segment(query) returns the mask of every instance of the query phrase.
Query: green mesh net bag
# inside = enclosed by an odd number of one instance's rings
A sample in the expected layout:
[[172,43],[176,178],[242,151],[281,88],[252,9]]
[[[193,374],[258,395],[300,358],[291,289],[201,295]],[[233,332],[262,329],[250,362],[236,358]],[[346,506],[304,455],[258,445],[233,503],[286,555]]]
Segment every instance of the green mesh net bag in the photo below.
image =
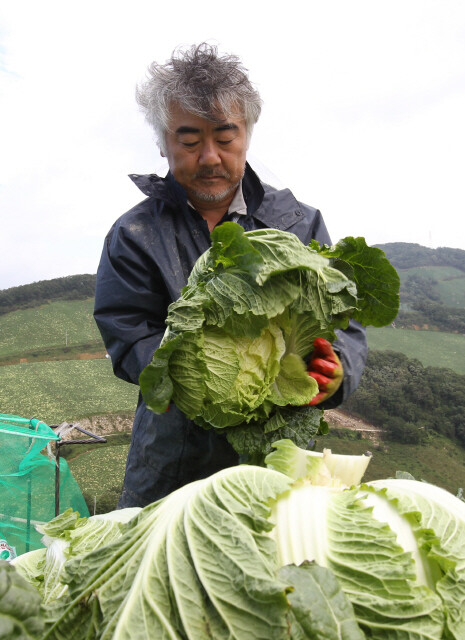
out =
[[22,418],[18,416],[0,414],[0,558],[10,560],[16,556],[44,546],[41,541],[42,535],[36,531],[35,525],[47,522],[55,517],[58,498],[60,513],[69,507],[79,512],[81,516],[89,516],[88,509],[79,486],[72,475],[65,459],[59,457],[59,482],[56,483],[56,461],[51,445],[61,438],[50,427],[40,420]]

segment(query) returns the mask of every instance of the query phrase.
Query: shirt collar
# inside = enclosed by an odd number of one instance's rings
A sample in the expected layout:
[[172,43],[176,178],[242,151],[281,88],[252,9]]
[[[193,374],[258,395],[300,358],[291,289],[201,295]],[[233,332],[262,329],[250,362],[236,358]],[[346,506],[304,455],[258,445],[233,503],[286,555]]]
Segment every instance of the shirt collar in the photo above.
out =
[[238,187],[231,203],[228,209],[228,214],[236,213],[240,215],[247,215],[247,208],[244,197],[242,186],[242,180]]
[[[241,181],[230,204],[228,209],[227,214],[231,214],[235,213],[239,215],[247,215],[247,206],[245,202],[242,186],[242,181]],[[196,209],[189,200],[188,199],[188,204],[191,208]]]

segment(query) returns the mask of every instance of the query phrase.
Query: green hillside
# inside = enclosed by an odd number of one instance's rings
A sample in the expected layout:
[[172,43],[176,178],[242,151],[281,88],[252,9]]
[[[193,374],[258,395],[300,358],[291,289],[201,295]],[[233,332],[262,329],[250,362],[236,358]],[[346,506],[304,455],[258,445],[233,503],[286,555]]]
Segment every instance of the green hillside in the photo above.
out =
[[138,387],[114,377],[110,361],[105,359],[92,360],[27,363],[0,367],[1,380],[0,391],[0,413],[20,415],[24,417],[37,417],[49,424],[58,424],[64,421],[71,422],[89,416],[111,414],[133,414],[137,403]]
[[446,306],[453,307],[460,309],[465,309],[465,277],[460,278],[447,280],[447,279],[440,281],[438,284],[439,295]]
[[431,294],[447,307],[452,307],[460,309],[465,309],[465,273],[454,267],[438,266],[428,266],[424,267],[417,267],[406,269],[398,269],[399,275],[403,289],[408,285],[408,281],[414,278],[419,278],[428,282],[430,297]]
[[446,247],[440,247],[436,249],[423,246],[416,243],[394,242],[376,245],[384,251],[389,259],[396,269],[407,269],[412,267],[435,266],[451,266],[465,272],[465,250]]
[[397,270],[401,279],[400,300],[401,304],[399,313],[396,319],[396,327],[410,329],[419,327],[438,331],[465,334],[465,250],[444,248],[433,249],[410,243],[390,243],[380,246]]
[[95,291],[96,275],[88,274],[75,275],[34,282],[30,284],[22,285],[0,290],[0,315],[21,309],[37,307],[51,302],[57,300],[81,300],[95,297]]
[[68,447],[67,457],[70,470],[78,483],[89,507],[89,510],[92,514],[95,506],[96,513],[104,513],[115,509],[122,490],[126,460],[129,449],[128,434],[124,434],[107,437],[107,443],[98,445],[80,445],[74,448]]
[[97,345],[104,349],[100,334],[92,315],[93,307],[93,299],[65,301],[61,300],[37,307],[14,311],[0,316],[0,358],[11,357],[28,357],[50,348],[62,350],[77,345]]
[[410,358],[417,359],[425,366],[442,367],[452,369],[458,373],[465,374],[465,335],[435,331],[421,331],[405,329],[395,329],[391,327],[376,328],[367,327],[367,336],[369,348],[375,350],[387,350],[396,351],[404,354]]
[[396,471],[406,471],[417,479],[429,482],[456,494],[459,488],[465,488],[465,463],[464,448],[441,436],[434,436],[426,443],[420,446],[395,442],[384,442],[380,444],[375,444],[368,439],[357,437],[357,434],[346,429],[337,430],[318,439],[316,445],[316,451],[322,451],[324,447],[331,449],[333,453],[349,455],[363,455],[367,450],[374,454],[364,478],[367,481],[390,477],[395,477]]
[[449,266],[421,266],[417,267],[412,267],[405,269],[397,269],[402,283],[405,282],[409,276],[418,275],[427,278],[437,279],[438,281],[442,281],[450,279],[465,278],[465,273],[455,267]]

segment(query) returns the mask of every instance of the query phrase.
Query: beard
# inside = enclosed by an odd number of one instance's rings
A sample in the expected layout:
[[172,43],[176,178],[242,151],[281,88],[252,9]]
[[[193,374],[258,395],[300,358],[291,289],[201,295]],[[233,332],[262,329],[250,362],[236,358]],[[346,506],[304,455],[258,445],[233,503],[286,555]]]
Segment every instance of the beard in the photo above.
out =
[[[243,177],[245,170],[244,170],[236,182],[232,183],[220,192],[212,193],[207,190],[206,191],[199,189],[190,189],[190,193],[198,200],[204,202],[221,202],[236,191]],[[204,169],[199,171],[194,175],[194,179],[200,178],[217,177],[222,177],[231,182],[231,174],[225,171],[220,173],[214,170],[208,170]]]
[[220,192],[213,193],[206,191],[195,190],[191,190],[192,195],[199,201],[208,202],[221,202],[236,191],[240,183],[240,180],[236,185],[231,185],[227,188]]

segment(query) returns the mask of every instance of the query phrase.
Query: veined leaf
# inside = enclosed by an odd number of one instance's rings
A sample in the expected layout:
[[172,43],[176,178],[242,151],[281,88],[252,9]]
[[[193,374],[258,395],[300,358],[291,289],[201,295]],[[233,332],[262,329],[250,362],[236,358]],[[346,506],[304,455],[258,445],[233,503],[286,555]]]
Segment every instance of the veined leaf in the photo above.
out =
[[[140,376],[141,392],[148,407],[158,413],[165,412],[171,400],[190,418],[205,428],[228,429],[228,440],[241,452],[249,445],[254,456],[262,438],[262,454],[269,452],[271,443],[278,434],[276,423],[285,414],[278,409],[285,408],[289,424],[280,426],[279,437],[290,437],[299,445],[309,436],[308,422],[299,408],[308,405],[319,389],[306,372],[306,363],[312,352],[314,338],[321,337],[332,341],[336,338],[335,330],[346,328],[351,317],[365,324],[386,324],[397,313],[399,281],[392,276],[393,270],[380,250],[367,247],[362,239],[349,238],[334,247],[305,246],[294,234],[273,229],[264,229],[246,232],[236,223],[226,222],[212,231],[212,246],[196,263],[179,300],[170,305],[166,322],[168,329],[151,362]],[[301,427],[302,436],[296,436]]]

